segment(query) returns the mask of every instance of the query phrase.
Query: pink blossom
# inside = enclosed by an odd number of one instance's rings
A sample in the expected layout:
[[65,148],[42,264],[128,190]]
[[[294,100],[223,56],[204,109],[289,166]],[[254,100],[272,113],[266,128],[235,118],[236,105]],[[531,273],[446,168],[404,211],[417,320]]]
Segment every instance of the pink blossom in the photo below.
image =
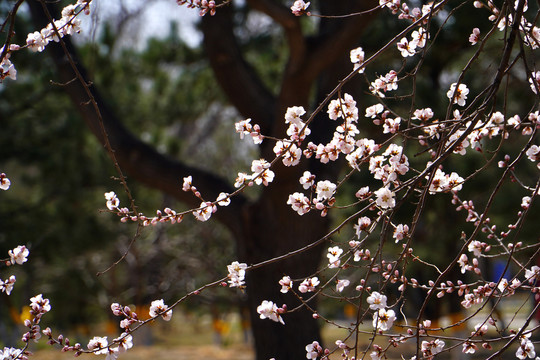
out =
[[4,281],[0,280],[0,291],[4,292],[8,295],[10,295],[16,281],[16,277],[13,275],[11,275],[9,279],[7,279]]
[[447,93],[447,97],[452,101],[453,98],[453,104],[457,104],[460,106],[464,106],[466,101],[469,90],[465,84],[461,84],[457,85],[457,83],[452,83],[450,89]]
[[239,263],[238,261],[234,261],[229,265],[227,265],[230,287],[243,287],[245,283],[244,282],[247,265],[246,263]]
[[117,209],[120,203],[120,202],[116,194],[112,191],[104,194],[106,201],[107,199],[106,205],[108,209],[112,211],[113,210]]
[[367,299],[367,303],[369,304],[369,308],[373,310],[377,310],[386,308],[387,304],[387,297],[384,295],[376,291],[375,291],[371,293],[371,294]]
[[409,229],[408,225],[407,225],[400,224],[396,226],[393,237],[394,237],[396,243],[397,243],[402,240],[402,239],[408,235]]
[[316,290],[316,286],[319,285],[320,282],[317,277],[311,277],[313,278],[308,278],[303,281],[302,282],[299,286],[299,291],[302,293],[312,292]]
[[311,360],[317,359],[317,357],[323,353],[323,349],[322,348],[316,340],[312,344],[308,344],[305,348],[307,353],[306,356],[307,359],[313,359]]
[[346,279],[341,279],[343,280],[337,280],[336,289],[337,292],[341,292],[345,289],[344,288],[350,285],[350,281]]
[[284,276],[279,282],[279,283],[282,287],[280,291],[282,293],[286,293],[292,288],[293,284],[293,283],[290,277],[288,276]]
[[387,187],[383,187],[376,191],[375,190],[375,194],[377,198],[376,201],[377,206],[381,207],[383,209],[387,209],[395,207],[395,200],[394,198],[395,194]]
[[88,350],[89,350],[95,353],[94,354],[98,355],[103,354],[107,354],[108,350],[108,348],[107,350],[108,344],[107,337],[102,337],[94,336],[89,342],[87,346]]
[[379,308],[377,312],[374,313],[373,318],[373,327],[377,329],[382,331],[386,331],[390,329],[393,325],[393,324],[396,319],[395,312],[392,310],[387,310],[383,308]]
[[364,61],[365,53],[361,47],[356,48],[350,51],[350,57],[351,63],[355,64],[354,65],[353,70],[356,70],[361,69],[357,72],[362,73],[364,72],[364,67],[363,69],[362,64]]
[[154,318],[160,315],[165,321],[169,321],[172,317],[172,312],[166,304],[165,306],[163,299],[159,299],[161,300],[155,300],[151,302],[151,304],[149,312],[150,317]]
[[21,265],[27,261],[27,257],[29,256],[29,250],[24,245],[20,245],[13,249],[8,251],[8,255],[10,256],[10,262],[12,265],[16,264]]
[[259,313],[261,319],[265,319],[267,318],[276,322],[281,322],[279,323],[285,324],[284,321],[278,311],[278,307],[271,301],[263,300],[263,302],[257,308],[257,313]]
[[403,37],[397,45],[398,50],[401,52],[401,56],[405,58],[411,56],[415,55],[416,43],[414,42],[409,42],[407,38]]
[[302,193],[296,192],[292,194],[290,194],[288,199],[287,204],[291,205],[292,209],[298,213],[300,215],[302,215],[310,211],[311,207],[310,199]]
[[305,3],[303,0],[296,0],[290,9],[295,16],[300,16],[307,12],[306,11],[310,4],[310,2]]
[[469,42],[473,45],[478,44],[476,43],[480,40],[479,36],[480,34],[480,30],[478,28],[474,28],[469,38]]

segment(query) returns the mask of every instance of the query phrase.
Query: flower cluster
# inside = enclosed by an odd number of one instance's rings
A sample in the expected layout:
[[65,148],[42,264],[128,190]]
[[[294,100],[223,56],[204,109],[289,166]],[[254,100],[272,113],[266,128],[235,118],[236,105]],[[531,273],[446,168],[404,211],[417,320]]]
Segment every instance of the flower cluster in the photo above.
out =
[[210,14],[211,16],[215,15],[216,11],[216,2],[213,0],[177,0],[177,4],[180,5],[185,5],[189,8],[196,8],[200,9],[199,14],[201,16],[205,16],[206,14]]
[[235,261],[227,266],[228,271],[229,285],[231,287],[237,287],[242,288],[245,284],[244,279],[245,281],[245,275],[247,267],[247,264]]
[[285,323],[281,315],[283,313],[286,311],[286,306],[279,308],[271,301],[264,300],[257,308],[257,311],[260,315],[260,319],[265,319],[267,318],[273,321],[278,322],[285,324]]
[[89,14],[91,0],[77,0],[76,4],[67,5],[62,11],[60,19],[48,24],[46,27],[39,31],[36,31],[27,35],[26,45],[22,46],[15,44],[4,45],[0,50],[0,81],[3,81],[6,77],[16,81],[17,75],[17,71],[14,65],[10,60],[12,53],[18,51],[23,48],[27,48],[34,52],[42,52],[51,41],[57,42],[66,35],[72,35],[81,31],[81,21],[78,17],[79,13]]

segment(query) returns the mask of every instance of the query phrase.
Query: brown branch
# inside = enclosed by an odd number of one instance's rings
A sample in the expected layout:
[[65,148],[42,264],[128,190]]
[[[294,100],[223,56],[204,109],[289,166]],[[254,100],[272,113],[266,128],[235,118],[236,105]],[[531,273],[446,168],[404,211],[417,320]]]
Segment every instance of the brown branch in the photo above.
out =
[[[106,143],[107,137],[114,152],[114,157],[121,169],[135,179],[151,187],[165,192],[191,207],[199,207],[201,201],[191,193],[182,191],[182,178],[189,175],[193,175],[193,182],[206,200],[213,201],[221,191],[231,193],[235,190],[224,180],[216,175],[187,165],[158,153],[155,149],[144,143],[132,134],[110,108],[94,86],[89,86],[86,81],[72,81],[76,76],[80,79],[88,79],[85,68],[81,64],[74,47],[68,37],[64,37],[61,44],[51,43],[47,46],[47,52],[53,58],[60,82],[65,84],[64,88],[82,117],[92,132],[102,144]],[[235,235],[240,232],[241,224],[239,220],[242,206],[246,200],[242,196],[238,196],[227,208],[223,208],[215,214],[216,218],[227,226]],[[45,27],[48,21],[39,2],[30,0],[29,4],[33,20],[38,28]],[[53,15],[57,13],[56,8],[52,3],[46,6]],[[97,105],[97,109],[91,105]]]
[[306,57],[306,40],[301,29],[300,18],[292,14],[292,11],[287,7],[273,1],[267,0],[248,0],[248,4],[254,9],[263,13],[270,17],[283,28],[287,39],[289,54],[289,68],[293,71],[297,71],[301,69]]
[[[308,52],[307,57],[308,60],[305,71],[313,76],[317,76],[322,71],[353,48],[358,41],[366,28],[379,13],[374,11],[348,18],[344,21],[343,19],[322,18],[321,21],[319,35],[310,40],[311,47]],[[356,12],[361,13],[376,8],[379,2],[375,0],[360,0],[354,2],[354,7],[349,1],[345,2],[331,1],[322,2],[321,12],[324,15],[337,15],[339,11],[346,13]]]
[[202,18],[202,29],[204,36],[204,46],[210,60],[210,64],[221,87],[231,102],[240,112],[244,117],[253,119],[255,123],[260,124],[264,134],[271,124],[274,118],[275,106],[275,98],[265,86],[252,67],[247,63],[242,54],[234,34],[234,26],[232,16],[233,10],[230,6],[221,8],[214,16]]

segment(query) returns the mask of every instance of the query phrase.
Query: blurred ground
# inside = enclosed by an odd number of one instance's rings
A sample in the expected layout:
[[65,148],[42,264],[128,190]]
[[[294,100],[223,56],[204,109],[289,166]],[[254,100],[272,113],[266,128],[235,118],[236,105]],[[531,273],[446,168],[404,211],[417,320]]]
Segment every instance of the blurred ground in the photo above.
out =
[[[249,330],[242,326],[242,322],[238,314],[222,314],[218,316],[185,314],[176,311],[170,323],[160,320],[142,328],[134,334],[134,347],[127,352],[119,356],[119,360],[193,360],[197,359],[222,360],[253,360],[254,356],[249,336]],[[504,323],[510,329],[518,329],[525,320],[523,314],[529,314],[532,307],[526,296],[520,295],[504,301],[499,308],[500,324]],[[72,343],[79,342],[85,347],[92,336],[108,336],[109,341],[119,335],[117,321],[91,329],[79,329],[76,333],[68,334]],[[58,348],[52,349],[43,340],[33,346],[34,356],[30,359],[43,360],[57,360],[73,359],[73,353],[61,353]],[[448,350],[452,345],[452,339],[468,337],[477,319],[445,331],[431,331],[430,335],[446,339]],[[330,347],[338,339],[342,340],[346,339],[348,331],[332,326],[325,326],[322,331],[325,344]],[[408,342],[387,353],[388,359],[409,359],[416,351],[414,342]],[[359,348],[370,351],[372,326],[370,322],[366,322],[358,329],[365,332],[359,336]],[[464,318],[464,313],[448,315],[434,323],[432,327],[448,325]],[[445,352],[440,358],[445,360],[464,359],[459,343],[451,352]],[[483,359],[493,353],[480,350],[476,353],[465,358],[472,359]],[[500,358],[507,359],[515,359],[516,346],[514,346]],[[105,359],[104,355],[82,354],[81,359]],[[480,311],[477,318],[485,319],[491,310],[488,306]],[[343,319],[336,322],[341,326],[349,327],[352,320]],[[337,352],[330,357],[335,360],[341,359],[341,352]],[[533,321],[528,328],[534,328],[537,322]],[[396,326],[405,324],[398,321]],[[476,310],[471,308],[469,315]],[[496,349],[503,344],[494,345]],[[379,337],[376,343],[382,341]],[[487,335],[498,336],[494,333]],[[58,334],[53,328],[53,333]]]
[[[135,346],[126,353],[119,356],[119,360],[174,360],[178,359],[187,360],[213,359],[218,360],[231,360],[235,359],[242,360],[253,360],[253,352],[249,346],[235,345],[227,347],[222,347],[214,345],[207,345],[166,347],[155,345],[153,346]],[[34,353],[31,359],[40,360],[57,360],[74,359],[73,353],[62,353],[58,351],[48,350],[41,350]],[[90,354],[84,354],[76,359],[105,359],[104,355],[97,356]]]

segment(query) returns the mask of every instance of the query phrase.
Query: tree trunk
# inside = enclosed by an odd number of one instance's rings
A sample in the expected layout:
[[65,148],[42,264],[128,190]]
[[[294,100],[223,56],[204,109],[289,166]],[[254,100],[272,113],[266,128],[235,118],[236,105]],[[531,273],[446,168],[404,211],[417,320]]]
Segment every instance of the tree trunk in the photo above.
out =
[[[273,301],[277,306],[287,305],[288,310],[292,310],[302,303],[293,295],[281,293],[278,282],[285,274],[295,280],[295,290],[301,280],[317,271],[321,258],[323,246],[319,245],[310,250],[264,267],[249,272],[247,276],[247,292],[252,321],[252,330],[255,343],[256,359],[260,360],[273,358],[278,359],[301,359],[306,357],[305,346],[316,340],[321,342],[318,322],[312,317],[313,313],[304,307],[283,315],[285,325],[267,319],[261,320],[256,310],[263,300]],[[311,243],[324,235],[327,229],[327,222],[317,214],[307,214],[301,217],[286,205],[286,200],[282,199],[282,206],[276,206],[269,201],[261,201],[250,207],[246,227],[247,235],[245,244],[242,249],[242,260],[250,264],[288,253]],[[308,299],[313,293],[302,294],[304,299]],[[316,303],[312,300],[308,305],[316,309]]]

